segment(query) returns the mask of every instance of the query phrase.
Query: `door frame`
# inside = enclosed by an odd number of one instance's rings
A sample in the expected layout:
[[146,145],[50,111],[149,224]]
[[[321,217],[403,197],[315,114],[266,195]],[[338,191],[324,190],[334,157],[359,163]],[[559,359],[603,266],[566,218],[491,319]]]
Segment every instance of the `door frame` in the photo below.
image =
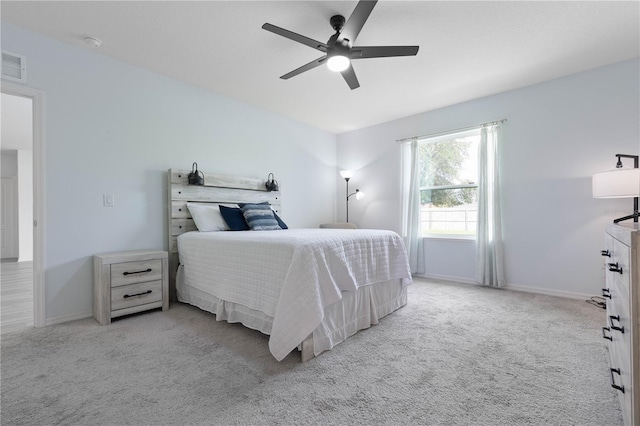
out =
[[45,221],[45,208],[44,201],[45,189],[44,185],[45,163],[44,155],[45,151],[44,134],[44,92],[36,89],[2,80],[0,87],[0,92],[5,94],[30,98],[32,99],[33,124],[33,222],[34,229],[33,236],[33,282],[34,304],[34,327],[41,327],[45,326],[45,286],[44,263]]

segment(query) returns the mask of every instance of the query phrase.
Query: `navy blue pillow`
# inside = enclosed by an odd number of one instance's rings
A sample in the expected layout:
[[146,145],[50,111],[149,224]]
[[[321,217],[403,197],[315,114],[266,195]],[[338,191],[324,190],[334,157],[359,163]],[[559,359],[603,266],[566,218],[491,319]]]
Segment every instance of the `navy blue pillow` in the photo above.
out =
[[288,227],[277,214],[274,210],[273,213],[273,214],[275,218],[278,223],[279,226],[283,229],[288,229]]
[[249,225],[248,225],[240,208],[228,207],[221,205],[219,205],[220,212],[223,218],[229,227],[231,231],[241,231],[250,230]]

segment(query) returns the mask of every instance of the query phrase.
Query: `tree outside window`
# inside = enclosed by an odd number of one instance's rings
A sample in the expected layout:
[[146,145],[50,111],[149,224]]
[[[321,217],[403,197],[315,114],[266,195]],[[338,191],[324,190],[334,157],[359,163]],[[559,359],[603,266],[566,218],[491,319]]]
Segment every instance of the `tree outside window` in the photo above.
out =
[[476,235],[477,221],[478,179],[478,148],[480,140],[480,130],[473,131],[419,140],[421,207],[422,236],[452,236],[467,237]]

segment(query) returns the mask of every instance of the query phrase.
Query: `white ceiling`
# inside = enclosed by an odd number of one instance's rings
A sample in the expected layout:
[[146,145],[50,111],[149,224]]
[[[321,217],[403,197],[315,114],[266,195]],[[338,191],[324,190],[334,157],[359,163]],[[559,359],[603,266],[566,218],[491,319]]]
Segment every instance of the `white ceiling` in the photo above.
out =
[[100,38],[104,44],[95,51],[269,110],[334,133],[340,133],[532,84],[640,56],[640,1],[541,1],[533,2],[511,1],[379,1],[356,41],[356,45],[420,45],[420,51],[416,57],[354,60],[354,65],[361,87],[351,92],[341,76],[321,66],[286,81],[278,77],[322,55],[317,51],[261,29],[265,21],[326,43],[333,31],[328,22],[333,14],[342,14],[348,19],[357,1],[68,1],[2,1],[1,5],[2,19],[87,49],[82,37],[88,35]]

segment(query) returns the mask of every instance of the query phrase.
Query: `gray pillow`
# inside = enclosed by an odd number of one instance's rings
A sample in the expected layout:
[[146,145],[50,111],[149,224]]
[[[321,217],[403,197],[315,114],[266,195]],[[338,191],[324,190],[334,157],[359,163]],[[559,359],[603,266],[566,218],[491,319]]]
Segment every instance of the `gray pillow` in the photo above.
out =
[[278,230],[282,229],[276,220],[273,212],[271,208],[268,204],[238,204],[241,210],[245,219],[251,230],[255,231]]

